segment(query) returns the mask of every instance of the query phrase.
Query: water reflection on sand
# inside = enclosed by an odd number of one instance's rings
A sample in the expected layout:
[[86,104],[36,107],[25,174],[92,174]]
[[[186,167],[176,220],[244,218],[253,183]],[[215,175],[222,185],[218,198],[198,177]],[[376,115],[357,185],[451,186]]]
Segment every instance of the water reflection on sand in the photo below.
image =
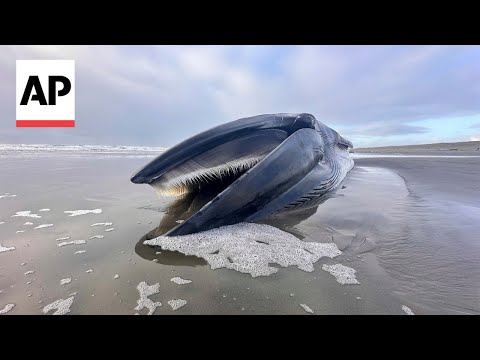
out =
[[[0,310],[7,304],[16,304],[7,314],[41,314],[44,306],[58,299],[67,299],[72,293],[76,293],[70,314],[133,314],[139,295],[136,286],[143,281],[160,284],[160,293],[151,298],[166,303],[173,299],[186,299],[188,304],[174,312],[169,306],[159,307],[154,314],[307,314],[300,304],[306,305],[316,314],[405,314],[402,306],[408,307],[416,314],[480,314],[480,269],[478,265],[480,250],[477,235],[480,231],[480,190],[477,185],[479,162],[473,158],[441,159],[360,159],[333,197],[325,199],[300,212],[285,214],[265,222],[306,241],[335,243],[343,253],[334,259],[320,259],[311,274],[293,267],[283,268],[271,276],[255,278],[229,269],[211,270],[203,259],[144,245],[143,240],[164,234],[208,201],[212,194],[166,201],[157,198],[152,189],[131,184],[128,177],[145,159],[89,156],[85,158],[51,157],[1,161],[0,179],[4,192],[18,195],[0,199],[0,245],[17,248],[0,254]],[[360,285],[341,285],[321,267],[339,263],[355,269]],[[69,217],[64,210],[101,208],[103,213]],[[58,247],[56,239],[68,236],[72,240],[87,239],[86,244]],[[41,219],[12,217],[16,212],[29,210],[42,215]],[[180,286],[170,281],[175,276],[193,280],[190,284]],[[100,222],[112,222],[113,231],[106,233],[104,227],[90,225]],[[37,230],[32,228],[49,222],[55,226]],[[391,161],[398,161],[398,169],[386,170]],[[418,179],[409,175],[413,170],[426,176]],[[73,279],[69,284],[59,285],[65,277]],[[23,226],[27,219],[35,226]],[[451,187],[461,176],[461,184]],[[105,238],[90,238],[101,233]],[[52,211],[36,212],[44,207]],[[35,182],[18,181],[29,178]],[[75,254],[80,248],[86,253]],[[26,271],[36,271],[26,277]]]

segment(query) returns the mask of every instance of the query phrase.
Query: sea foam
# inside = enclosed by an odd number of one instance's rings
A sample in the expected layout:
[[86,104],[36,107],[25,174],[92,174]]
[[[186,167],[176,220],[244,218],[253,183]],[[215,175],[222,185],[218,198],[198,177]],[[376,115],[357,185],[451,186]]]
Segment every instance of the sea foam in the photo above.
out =
[[69,236],[65,237],[57,238],[56,241],[59,241],[68,240],[72,237]]
[[170,281],[180,285],[188,284],[192,282],[191,280],[180,278],[182,277],[173,277],[175,278],[171,278]]
[[64,211],[64,213],[71,214],[68,216],[78,216],[87,214],[91,213],[94,214],[98,214],[102,213],[102,209],[94,209],[92,210],[80,210]]
[[95,223],[89,226],[110,226],[114,223],[110,222],[103,222],[101,223]]
[[152,315],[158,307],[162,306],[161,302],[155,302],[147,297],[160,293],[159,287],[160,288],[159,282],[153,285],[149,285],[144,281],[138,284],[137,288],[140,294],[140,299],[136,301],[138,305],[133,310],[139,311],[145,308],[149,309],[148,315]]
[[187,301],[183,299],[173,299],[169,301],[168,300],[168,304],[172,307],[173,311],[175,311],[179,309],[187,304]]
[[17,211],[15,215],[12,215],[12,217],[26,217],[37,218],[41,218],[41,216],[40,215],[31,213],[31,211],[19,211],[18,213]]
[[57,310],[52,314],[55,315],[64,315],[70,312],[70,308],[73,303],[74,297],[75,296],[72,296],[68,298],[64,300],[65,299],[59,299],[48,305],[43,308],[43,313],[46,314],[53,310]]
[[61,247],[69,245],[79,245],[84,244],[87,242],[84,240],[72,240],[74,241],[62,242],[57,244],[58,247]]
[[15,304],[11,303],[12,304],[8,304],[2,309],[0,309],[0,314],[5,314],[12,310],[15,306]]
[[310,307],[305,304],[300,304],[301,307],[308,313],[314,313],[314,312]]
[[352,268],[345,266],[341,264],[337,264],[333,265],[322,265],[322,269],[328,272],[335,277],[337,282],[343,285],[348,284],[360,284],[355,276],[356,271]]
[[42,224],[37,226],[33,229],[40,229],[44,228],[51,227],[54,225],[52,224]]
[[334,243],[305,242],[288,233],[271,226],[263,224],[245,223],[241,223],[234,225],[226,226],[190,235],[169,237],[163,236],[144,241],[144,244],[159,246],[166,250],[178,251],[186,255],[194,255],[205,259],[213,270],[220,268],[232,269],[244,273],[249,273],[252,277],[267,276],[277,272],[278,268],[269,265],[274,263],[284,267],[295,265],[301,270],[311,273],[314,269],[313,264],[322,257],[332,258],[341,254],[341,252]]

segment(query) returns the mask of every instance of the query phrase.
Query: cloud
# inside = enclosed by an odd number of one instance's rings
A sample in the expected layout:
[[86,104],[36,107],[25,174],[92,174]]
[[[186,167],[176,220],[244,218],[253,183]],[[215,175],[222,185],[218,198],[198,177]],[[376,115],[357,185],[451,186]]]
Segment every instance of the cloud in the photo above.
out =
[[475,129],[477,128],[480,128],[480,123],[476,123],[478,124],[474,124],[469,127]]
[[[414,123],[426,119],[480,114],[480,46],[0,46],[0,142],[60,142],[102,144],[119,144],[169,146],[197,132],[230,120],[262,113],[285,112],[309,112],[328,125],[341,130],[342,135],[363,138],[369,137],[425,134],[429,130]],[[76,106],[77,128],[71,129],[15,129],[15,59],[76,59]]]

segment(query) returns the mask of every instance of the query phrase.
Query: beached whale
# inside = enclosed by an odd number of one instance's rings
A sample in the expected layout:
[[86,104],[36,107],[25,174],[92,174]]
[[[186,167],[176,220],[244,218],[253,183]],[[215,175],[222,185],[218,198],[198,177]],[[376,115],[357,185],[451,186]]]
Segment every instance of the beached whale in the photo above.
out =
[[212,199],[187,219],[167,232],[167,236],[184,235],[235,223],[260,221],[287,211],[294,211],[304,208],[315,199],[337,188],[353,165],[348,150],[353,145],[334,130],[318,121],[310,114],[280,114],[260,115],[233,121],[200,133],[170,148],[146,165],[131,177],[131,181],[138,184],[145,183],[150,185],[162,196],[173,196],[214,191]]

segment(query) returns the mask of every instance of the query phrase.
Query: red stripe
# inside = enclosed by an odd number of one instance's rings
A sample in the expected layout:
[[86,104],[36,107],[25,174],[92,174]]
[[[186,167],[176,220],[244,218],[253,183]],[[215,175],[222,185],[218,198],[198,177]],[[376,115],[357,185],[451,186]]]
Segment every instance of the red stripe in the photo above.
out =
[[16,120],[16,127],[75,127],[75,120]]

